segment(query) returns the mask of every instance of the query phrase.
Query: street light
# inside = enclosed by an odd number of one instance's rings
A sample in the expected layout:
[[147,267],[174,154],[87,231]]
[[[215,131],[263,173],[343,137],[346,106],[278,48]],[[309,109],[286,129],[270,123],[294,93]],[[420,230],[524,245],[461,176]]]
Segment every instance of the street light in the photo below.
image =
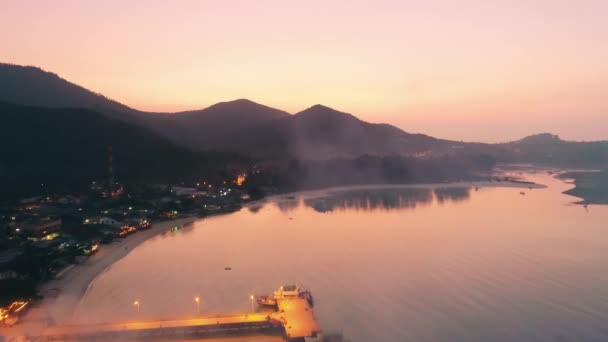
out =
[[200,299],[198,296],[194,298],[194,300],[197,306],[197,312],[199,316],[200,314]]
[[140,302],[137,300],[136,299],[133,303],[133,307],[134,305],[136,309],[139,314],[140,308]]
[[255,312],[254,305],[254,295],[252,295],[250,296],[251,304],[251,311],[254,312]]

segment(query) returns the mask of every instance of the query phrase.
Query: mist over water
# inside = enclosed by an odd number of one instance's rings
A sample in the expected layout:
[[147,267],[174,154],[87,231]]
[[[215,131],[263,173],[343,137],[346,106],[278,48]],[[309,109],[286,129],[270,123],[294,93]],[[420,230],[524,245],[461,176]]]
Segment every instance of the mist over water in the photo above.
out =
[[[546,189],[486,188],[454,187],[361,189],[279,198],[229,215],[205,219],[177,233],[166,233],[144,243],[96,279],[77,308],[74,319],[79,322],[108,322],[124,320],[186,317],[196,315],[198,309],[193,298],[201,296],[201,314],[210,315],[251,311],[250,295],[269,293],[284,283],[297,283],[311,290],[315,298],[315,312],[324,330],[341,331],[350,341],[603,341],[608,340],[608,252],[608,207],[572,205],[578,199],[560,194],[570,186],[545,174],[532,174],[528,178],[547,185]],[[142,303],[138,311],[131,305],[135,299]]]

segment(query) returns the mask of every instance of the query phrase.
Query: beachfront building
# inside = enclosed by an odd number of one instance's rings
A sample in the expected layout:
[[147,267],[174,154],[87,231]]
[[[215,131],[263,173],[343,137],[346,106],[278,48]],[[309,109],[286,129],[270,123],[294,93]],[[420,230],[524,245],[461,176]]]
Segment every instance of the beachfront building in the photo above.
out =
[[51,240],[59,236],[61,230],[62,224],[62,220],[59,218],[49,217],[37,218],[31,218],[19,224],[15,230],[15,231],[20,232],[34,239],[38,239]]

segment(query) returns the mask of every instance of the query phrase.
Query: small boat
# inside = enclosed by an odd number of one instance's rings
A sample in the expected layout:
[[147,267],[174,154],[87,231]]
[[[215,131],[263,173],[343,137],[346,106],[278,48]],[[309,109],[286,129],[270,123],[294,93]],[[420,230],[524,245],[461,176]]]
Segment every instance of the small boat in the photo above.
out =
[[276,299],[270,296],[256,296],[256,300],[259,305],[262,306],[271,307],[275,307],[277,306],[277,302]]
[[522,191],[521,190],[520,195],[526,195],[526,193]]
[[231,270],[233,269],[230,267],[225,267],[224,270],[228,270],[226,271]]

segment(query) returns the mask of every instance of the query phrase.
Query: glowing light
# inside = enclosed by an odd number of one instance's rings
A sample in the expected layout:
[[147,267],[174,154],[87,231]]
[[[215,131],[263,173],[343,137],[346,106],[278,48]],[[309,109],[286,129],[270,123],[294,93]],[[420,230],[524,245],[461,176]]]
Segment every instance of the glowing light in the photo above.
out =
[[237,177],[236,181],[236,185],[238,186],[242,186],[246,180],[247,176],[246,174],[239,174]]

